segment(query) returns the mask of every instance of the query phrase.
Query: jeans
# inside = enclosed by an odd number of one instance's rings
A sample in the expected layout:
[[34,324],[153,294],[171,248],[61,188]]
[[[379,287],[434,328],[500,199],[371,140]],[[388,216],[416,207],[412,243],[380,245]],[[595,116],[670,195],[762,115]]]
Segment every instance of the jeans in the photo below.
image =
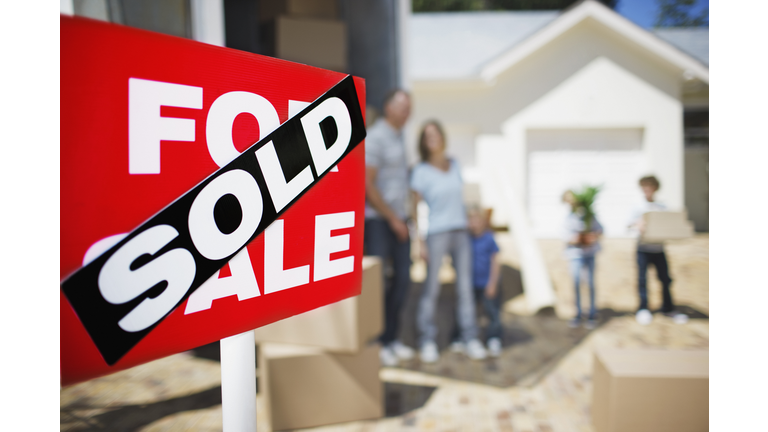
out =
[[[502,333],[502,326],[500,318],[500,308],[501,290],[497,289],[496,295],[493,299],[485,296],[485,287],[476,287],[473,291],[476,304],[482,304],[484,312],[489,317],[489,324],[485,334],[485,342],[492,338],[497,338],[501,339]],[[454,323],[451,338],[451,342],[457,342],[461,340],[459,327],[455,321]]]
[[662,283],[663,292],[663,299],[662,312],[670,312],[674,310],[670,287],[672,280],[669,274],[665,252],[647,252],[637,251],[638,277],[638,286],[640,301],[639,309],[648,309],[647,286],[647,268],[649,263],[655,266],[659,281]]
[[387,260],[391,260],[393,273],[389,278],[385,270],[384,285],[385,298],[384,300],[385,312],[384,316],[385,320],[384,330],[378,340],[384,345],[389,344],[398,338],[400,316],[401,310],[411,285],[410,274],[410,241],[400,243],[387,222],[379,219],[366,219],[364,230],[364,243],[366,254],[381,257],[383,268],[387,269]]
[[471,282],[472,271],[471,264],[471,241],[467,230],[454,230],[452,231],[427,235],[427,244],[429,255],[426,279],[418,307],[417,324],[420,334],[419,343],[423,345],[428,342],[434,342],[437,334],[437,327],[434,322],[434,318],[440,286],[438,278],[438,273],[445,255],[450,254],[456,274],[457,318],[461,332],[462,339],[467,342],[477,337],[477,329],[475,321],[475,305]]
[[583,270],[586,270],[587,276],[587,281],[590,293],[590,304],[589,319],[594,319],[596,314],[595,301],[594,273],[595,263],[595,255],[588,255],[572,259],[570,267],[572,276],[574,281],[575,293],[575,298],[577,313],[576,317],[579,318],[582,316],[580,285]]

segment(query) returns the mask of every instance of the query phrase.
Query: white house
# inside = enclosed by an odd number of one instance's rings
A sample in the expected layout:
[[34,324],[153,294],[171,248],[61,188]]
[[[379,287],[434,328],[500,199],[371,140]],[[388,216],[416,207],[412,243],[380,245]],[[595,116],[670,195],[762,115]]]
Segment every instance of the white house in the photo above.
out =
[[[558,237],[567,208],[559,200],[564,190],[585,184],[604,185],[596,207],[608,236],[625,236],[629,211],[639,195],[637,180],[645,174],[655,174],[663,183],[659,196],[673,209],[688,208],[691,218],[707,220],[708,96],[708,29],[661,29],[650,31],[641,28],[596,1],[586,0],[562,12],[502,12],[420,13],[411,15],[407,36],[408,70],[414,105],[410,131],[413,161],[418,157],[415,147],[419,125],[431,117],[444,123],[449,138],[449,152],[461,162],[467,183],[479,183],[483,204],[494,208],[494,225],[515,225],[508,202],[511,193],[525,214],[536,237]],[[694,136],[687,147],[684,131],[684,114],[704,120],[705,146],[696,146]]]

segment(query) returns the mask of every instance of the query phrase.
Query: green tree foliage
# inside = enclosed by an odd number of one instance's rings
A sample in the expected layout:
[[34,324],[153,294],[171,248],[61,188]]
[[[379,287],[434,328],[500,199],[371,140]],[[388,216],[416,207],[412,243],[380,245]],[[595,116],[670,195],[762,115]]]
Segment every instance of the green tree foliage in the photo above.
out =
[[[413,12],[468,11],[495,10],[556,10],[565,9],[580,0],[412,0],[412,6]],[[597,0],[611,8],[615,8],[619,0]]]
[[654,27],[708,27],[708,22],[709,14],[708,7],[703,9],[699,14],[694,15],[693,10],[697,4],[697,0],[657,0],[658,8],[656,21]]
[[600,186],[586,186],[580,191],[570,191],[573,195],[574,203],[572,210],[577,213],[583,216],[586,227],[586,232],[591,231],[591,225],[595,215],[593,206],[597,195],[602,187]]

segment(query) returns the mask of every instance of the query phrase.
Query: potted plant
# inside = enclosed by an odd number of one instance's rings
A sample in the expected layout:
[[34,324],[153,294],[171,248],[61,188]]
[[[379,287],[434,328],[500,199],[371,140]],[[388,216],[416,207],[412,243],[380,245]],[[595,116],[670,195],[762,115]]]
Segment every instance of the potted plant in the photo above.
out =
[[594,208],[593,208],[596,197],[602,186],[584,186],[581,191],[571,191],[573,202],[572,207],[572,211],[583,217],[584,225],[585,223],[584,229],[579,235],[579,245],[587,245],[593,242],[587,239],[592,230],[592,223],[595,217]]

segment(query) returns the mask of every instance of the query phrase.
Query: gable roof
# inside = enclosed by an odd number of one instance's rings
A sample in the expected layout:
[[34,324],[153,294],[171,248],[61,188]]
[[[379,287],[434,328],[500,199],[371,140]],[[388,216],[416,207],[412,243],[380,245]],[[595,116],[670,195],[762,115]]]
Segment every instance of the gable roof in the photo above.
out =
[[682,27],[680,28],[668,28],[652,29],[653,34],[695,58],[705,65],[709,66],[709,28],[688,28]]
[[465,12],[441,13],[418,13],[411,16],[409,32],[409,75],[415,81],[461,81],[479,83],[492,83],[498,75],[585,19],[592,18],[677,67],[689,72],[708,84],[708,29],[688,28],[657,29],[652,32],[643,29],[596,1],[587,0],[563,12],[553,11]]
[[559,11],[504,11],[502,12],[457,12],[415,13],[410,17],[409,38],[409,73],[413,79],[461,79],[476,77],[482,65],[518,44],[557,18]]

